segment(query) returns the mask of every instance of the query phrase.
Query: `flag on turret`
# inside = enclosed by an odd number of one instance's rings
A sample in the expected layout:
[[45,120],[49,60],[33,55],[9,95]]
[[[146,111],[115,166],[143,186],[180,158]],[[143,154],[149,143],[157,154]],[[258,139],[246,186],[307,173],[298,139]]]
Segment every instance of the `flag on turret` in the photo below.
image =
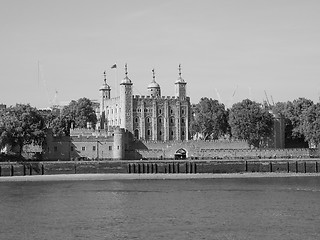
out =
[[113,65],[112,65],[111,69],[116,68],[117,68],[117,65],[115,64]]

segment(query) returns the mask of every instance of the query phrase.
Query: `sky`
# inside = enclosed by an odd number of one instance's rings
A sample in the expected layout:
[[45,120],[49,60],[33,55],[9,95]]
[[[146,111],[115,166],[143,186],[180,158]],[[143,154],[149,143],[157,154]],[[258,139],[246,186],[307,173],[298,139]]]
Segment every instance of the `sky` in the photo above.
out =
[[[0,0],[0,102],[9,106],[18,103],[28,103],[38,108],[45,108],[57,103],[61,104],[84,97],[99,100],[99,89],[103,82],[103,72],[106,71],[107,81],[112,89],[111,96],[117,96],[118,85],[124,77],[124,64],[128,63],[128,75],[133,83],[134,95],[147,95],[147,86],[152,80],[152,69],[155,68],[156,80],[160,85],[163,96],[174,96],[174,83],[178,77],[178,64],[182,65],[182,76],[187,83],[187,93],[191,99],[191,103],[197,103],[203,97],[217,99],[228,107],[247,98],[259,102],[265,101],[267,95],[270,102],[292,101],[300,97],[304,97],[319,102],[320,92],[320,0],[314,0],[160,0],[54,0]],[[110,69],[115,62],[118,69]]]

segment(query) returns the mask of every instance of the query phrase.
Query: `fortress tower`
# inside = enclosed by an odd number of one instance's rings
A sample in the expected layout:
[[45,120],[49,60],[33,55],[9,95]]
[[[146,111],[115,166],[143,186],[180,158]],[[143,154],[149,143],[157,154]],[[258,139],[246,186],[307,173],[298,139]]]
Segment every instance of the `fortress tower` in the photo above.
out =
[[105,108],[107,104],[106,103],[110,98],[111,90],[110,86],[107,84],[106,79],[106,72],[104,72],[104,82],[102,86],[101,86],[99,90],[100,92],[100,112],[101,114],[100,119],[101,117],[100,124],[100,129],[107,129],[107,123],[105,113]]
[[179,76],[176,82],[175,83],[175,96],[179,98],[184,99],[186,98],[186,82],[184,80],[181,76],[181,64],[179,64]]
[[127,63],[125,66],[125,78],[121,81],[120,86],[120,110],[119,108],[120,114],[120,124],[119,122],[120,127],[127,130],[131,132],[133,131],[132,122],[133,124],[132,109],[133,106],[132,101],[133,103],[132,94],[132,85],[133,85],[131,81],[128,77],[127,67]]

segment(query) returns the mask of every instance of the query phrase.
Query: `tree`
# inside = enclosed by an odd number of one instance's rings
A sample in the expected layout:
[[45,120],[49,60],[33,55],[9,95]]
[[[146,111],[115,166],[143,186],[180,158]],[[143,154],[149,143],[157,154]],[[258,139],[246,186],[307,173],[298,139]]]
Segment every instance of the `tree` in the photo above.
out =
[[10,107],[0,113],[1,114],[0,129],[0,148],[4,148],[6,146],[11,146],[12,148],[19,147],[19,155],[21,155],[22,151],[24,145],[29,144],[33,144],[42,145],[46,137],[44,119],[36,108],[34,108],[29,105],[18,104],[14,107]]
[[232,136],[239,139],[246,140],[249,144],[254,146],[259,147],[262,142],[271,135],[272,131],[273,123],[273,116],[265,109],[261,107],[261,105],[253,101],[246,99],[239,103],[234,104],[230,110],[229,117],[229,123],[231,128],[231,132]]
[[60,114],[51,113],[46,116],[46,123],[50,129],[52,129],[54,135],[59,136],[68,136],[70,133],[71,122],[75,128],[87,128],[87,122],[92,123],[93,128],[97,121],[97,119],[93,105],[93,104],[89,99],[85,98],[81,98],[77,101],[71,101],[68,105],[63,108]]
[[279,113],[284,116],[286,125],[285,130],[286,146],[291,147],[308,147],[307,139],[304,134],[304,114],[310,107],[314,105],[312,101],[308,99],[304,98],[298,98],[292,102],[288,101],[289,102],[284,102],[278,103],[273,107],[273,111]]
[[304,112],[303,127],[303,133],[305,137],[305,140],[309,142],[309,145],[313,145],[317,146],[320,142],[320,103],[318,103],[311,106],[306,110]]
[[226,133],[228,124],[227,121],[227,113],[224,105],[218,102],[217,100],[209,99],[205,97],[200,99],[199,104],[193,105],[192,110],[191,128],[191,132],[194,136],[197,133],[201,135],[204,140],[211,139],[217,139]]
[[295,138],[303,138],[303,132],[304,134],[303,125],[304,114],[308,109],[308,108],[314,104],[311,100],[304,98],[298,98],[292,102],[288,102],[286,108],[285,115],[292,123],[292,137]]

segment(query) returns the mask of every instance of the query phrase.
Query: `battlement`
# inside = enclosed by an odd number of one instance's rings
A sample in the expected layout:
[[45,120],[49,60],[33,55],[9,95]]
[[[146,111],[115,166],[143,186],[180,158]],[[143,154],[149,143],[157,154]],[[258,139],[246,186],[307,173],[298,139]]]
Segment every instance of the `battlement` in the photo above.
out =
[[104,130],[97,130],[90,128],[73,128],[75,129],[70,129],[70,136],[73,137],[77,137],[75,136],[82,137],[92,137],[90,136],[98,137],[102,136],[106,137],[107,136],[107,132]]
[[[133,99],[138,99],[136,100],[143,99],[179,99],[179,97],[173,96],[166,96],[156,97],[141,95],[135,95],[134,94]],[[188,96],[186,99],[190,100],[190,99]]]

